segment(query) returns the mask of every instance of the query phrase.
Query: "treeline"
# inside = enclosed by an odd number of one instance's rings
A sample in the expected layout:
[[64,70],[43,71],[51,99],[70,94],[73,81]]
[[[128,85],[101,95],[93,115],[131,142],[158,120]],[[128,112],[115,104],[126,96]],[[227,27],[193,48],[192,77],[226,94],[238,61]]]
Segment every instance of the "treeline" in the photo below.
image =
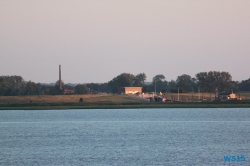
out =
[[[73,90],[75,94],[83,94],[94,93],[98,93],[98,91],[107,93],[111,91],[110,90],[106,83],[102,84],[96,84],[92,83],[86,84],[78,84],[75,86],[73,86],[69,84],[64,84],[62,80],[62,84],[64,86],[60,90],[59,84],[59,80],[53,85],[49,84],[45,84],[37,83],[31,81],[25,82],[23,78],[20,76],[0,76],[0,96],[11,96],[32,95],[56,95],[65,94],[65,90],[66,90]],[[67,91],[66,92],[68,95]]]
[[241,91],[250,91],[250,77],[248,80],[244,80],[240,82],[232,80],[232,76],[228,72],[211,71],[207,72],[200,72],[196,74],[193,78],[189,75],[185,74],[178,76],[176,80],[167,81],[164,75],[160,74],[153,77],[152,82],[148,84],[145,84],[146,77],[146,73],[142,73],[135,75],[128,73],[123,73],[112,79],[108,84],[114,94],[119,87],[143,86],[143,92],[160,92],[164,93],[168,92],[177,93],[179,88],[179,93],[188,92],[198,92],[198,88],[200,92],[209,92],[211,93],[217,90],[221,93],[228,93],[232,91],[236,92]]
[[52,95],[60,93],[60,89],[58,85],[52,86],[46,86],[39,83],[35,83],[30,81],[29,82],[25,82],[21,76],[1,76],[0,79],[0,95],[9,96],[31,95],[35,95],[42,94]]
[[164,93],[168,92],[177,93],[178,89],[180,93],[187,92],[197,92],[199,88],[200,92],[208,92],[213,93],[217,89],[221,93],[227,93],[232,91],[236,92],[241,91],[250,91],[250,78],[247,80],[243,80],[240,82],[232,80],[232,76],[228,72],[211,71],[207,72],[201,72],[196,74],[193,78],[189,75],[185,74],[178,76],[176,80],[167,81],[164,75],[160,74],[153,77],[152,82],[148,83],[145,82],[147,77],[145,73],[142,73],[135,75],[128,73],[123,73],[115,77],[107,83],[99,84],[94,83],[82,84],[77,84],[75,87],[70,84],[63,84],[63,88],[62,91],[59,87],[59,80],[53,85],[36,83],[31,81],[25,82],[21,76],[0,76],[0,96],[9,96],[32,95],[54,95],[65,94],[65,90],[73,90],[75,94],[114,93],[116,93],[119,87],[126,87],[139,86],[143,87],[143,92],[160,92]]

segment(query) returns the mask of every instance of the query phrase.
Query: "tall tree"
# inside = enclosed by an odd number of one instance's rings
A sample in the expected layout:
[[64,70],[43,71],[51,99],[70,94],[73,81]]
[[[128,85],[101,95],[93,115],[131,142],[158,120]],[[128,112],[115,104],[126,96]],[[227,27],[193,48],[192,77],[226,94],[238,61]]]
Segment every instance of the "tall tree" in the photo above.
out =
[[0,77],[0,95],[5,95],[6,91],[10,88],[10,84],[6,79],[5,77]]
[[16,75],[12,76],[5,76],[5,79],[9,82],[11,87],[14,88],[20,88],[21,87],[23,82],[23,78],[21,76],[17,76]]
[[28,95],[37,95],[38,93],[38,89],[37,85],[33,82],[29,81],[26,85],[26,86],[25,90],[26,88],[25,94]]
[[239,90],[242,91],[250,91],[250,78],[247,80],[242,80],[239,84],[238,82]]
[[202,91],[207,92],[214,92],[217,87],[220,92],[228,92],[233,88],[232,85],[232,79],[231,75],[227,72],[209,71],[211,72],[201,72],[196,74],[197,82],[198,80],[198,85],[201,89]]
[[182,88],[184,91],[189,92],[187,91],[192,91],[192,79],[190,75],[184,74],[180,76],[178,76],[176,81],[177,87]]
[[176,81],[172,80],[168,83],[168,90],[169,92],[175,90],[176,88]]
[[158,74],[160,75],[156,75],[155,78],[154,76],[152,81],[155,82],[163,82],[165,80],[165,76],[161,74]]
[[17,75],[13,76],[1,76],[0,85],[0,95],[14,96],[15,95],[22,95],[24,91],[24,86],[25,82],[24,84],[23,79],[21,76],[16,76]]
[[152,85],[156,86],[155,87],[156,92],[159,92],[163,90],[166,90],[167,86],[167,82],[165,80],[165,76],[161,74],[156,75],[154,78],[153,76]]
[[146,74],[144,73],[139,73],[141,74],[137,74],[134,78],[134,86],[143,86],[145,82],[146,78]]
[[108,82],[108,86],[112,89],[113,93],[116,93],[118,88],[123,87],[131,87],[133,86],[134,76],[133,74],[127,73],[123,73],[114,78],[112,80]]

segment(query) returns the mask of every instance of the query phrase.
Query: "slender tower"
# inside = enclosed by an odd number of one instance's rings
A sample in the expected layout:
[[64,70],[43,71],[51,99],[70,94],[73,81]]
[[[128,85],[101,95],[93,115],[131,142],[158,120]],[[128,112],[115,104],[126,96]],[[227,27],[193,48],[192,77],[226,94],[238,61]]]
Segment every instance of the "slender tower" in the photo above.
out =
[[60,90],[62,90],[62,86],[61,75],[61,65],[59,65],[59,84]]

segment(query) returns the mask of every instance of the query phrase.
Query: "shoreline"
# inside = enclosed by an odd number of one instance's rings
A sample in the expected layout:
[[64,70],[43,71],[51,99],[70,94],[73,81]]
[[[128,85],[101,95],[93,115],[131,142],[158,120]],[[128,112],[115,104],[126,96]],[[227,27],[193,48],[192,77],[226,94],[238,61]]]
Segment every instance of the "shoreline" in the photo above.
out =
[[57,110],[68,109],[127,109],[148,108],[250,108],[250,104],[249,100],[244,102],[205,102],[175,103],[79,103],[41,103],[19,104],[1,104],[0,106],[0,110],[52,110],[59,109]]
[[[107,95],[99,94],[89,94],[87,95],[62,95],[52,96],[48,95],[28,96],[0,96],[0,110],[44,110],[67,109],[126,109],[149,108],[250,108],[250,100],[242,100],[220,101],[184,102],[147,102],[136,96],[128,95],[117,95],[105,94]],[[83,101],[79,102],[81,97]]]

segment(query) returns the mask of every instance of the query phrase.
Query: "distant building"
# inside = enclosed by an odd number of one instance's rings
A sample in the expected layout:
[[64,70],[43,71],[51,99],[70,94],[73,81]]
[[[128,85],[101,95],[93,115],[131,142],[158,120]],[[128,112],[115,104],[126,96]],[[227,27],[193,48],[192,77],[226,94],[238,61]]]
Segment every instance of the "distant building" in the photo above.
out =
[[123,87],[118,89],[118,94],[131,94],[142,93],[142,87]]
[[235,99],[236,98],[236,94],[232,93],[228,95],[229,99]]
[[224,100],[236,99],[236,95],[233,93],[221,93],[223,94],[219,94],[218,97],[219,99]]
[[75,93],[74,90],[68,89],[64,89],[64,94],[74,94]]

